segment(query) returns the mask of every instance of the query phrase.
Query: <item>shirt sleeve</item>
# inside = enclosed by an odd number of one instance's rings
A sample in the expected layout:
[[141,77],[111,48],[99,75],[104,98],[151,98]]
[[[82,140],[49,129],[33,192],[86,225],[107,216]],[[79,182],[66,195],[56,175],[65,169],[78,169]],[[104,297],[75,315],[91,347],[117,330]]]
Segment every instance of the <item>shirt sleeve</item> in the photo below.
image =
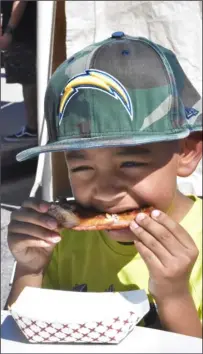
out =
[[58,275],[58,246],[57,244],[52,254],[52,256],[50,262],[45,271],[42,284],[42,288],[58,290],[60,290],[60,287]]

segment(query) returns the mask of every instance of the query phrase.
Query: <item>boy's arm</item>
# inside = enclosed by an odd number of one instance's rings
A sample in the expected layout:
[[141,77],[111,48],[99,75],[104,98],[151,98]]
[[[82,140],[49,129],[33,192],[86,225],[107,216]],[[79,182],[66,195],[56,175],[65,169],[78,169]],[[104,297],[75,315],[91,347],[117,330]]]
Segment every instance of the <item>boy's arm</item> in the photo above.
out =
[[38,273],[31,273],[26,269],[25,269],[17,264],[16,269],[16,271],[14,281],[8,298],[5,307],[6,309],[14,303],[17,299],[20,294],[26,286],[39,288],[42,286],[43,274],[42,272]]
[[55,231],[58,225],[55,219],[47,214],[50,204],[50,203],[43,201],[39,201],[34,198],[30,198],[22,203],[21,208],[12,212],[10,222],[8,226],[8,245],[9,249],[17,263],[16,271],[13,285],[7,302],[7,306],[11,305],[14,303],[25,286],[36,287],[42,287],[42,281],[48,265],[52,260],[57,243],[61,241],[61,236]]
[[178,333],[190,336],[198,337],[202,338],[202,325],[200,319],[198,318],[198,314],[192,297],[189,292],[177,298],[170,298],[166,301],[161,301],[157,302],[158,312],[160,320],[164,328],[169,331]]

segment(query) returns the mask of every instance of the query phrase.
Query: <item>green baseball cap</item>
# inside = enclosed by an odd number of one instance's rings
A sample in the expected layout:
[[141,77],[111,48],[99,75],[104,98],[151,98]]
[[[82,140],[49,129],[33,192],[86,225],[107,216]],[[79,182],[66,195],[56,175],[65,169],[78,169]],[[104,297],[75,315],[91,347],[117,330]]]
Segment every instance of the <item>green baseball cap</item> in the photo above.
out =
[[111,37],[99,43],[94,44],[77,53],[60,65],[51,78],[48,85],[45,97],[45,116],[48,128],[49,140],[46,145],[27,149],[17,155],[17,160],[22,161],[34,157],[40,153],[103,147],[126,146],[181,139],[188,136],[192,131],[202,131],[202,111],[201,98],[184,73],[176,57],[171,51],[144,38],[127,36],[122,32],[114,32]]

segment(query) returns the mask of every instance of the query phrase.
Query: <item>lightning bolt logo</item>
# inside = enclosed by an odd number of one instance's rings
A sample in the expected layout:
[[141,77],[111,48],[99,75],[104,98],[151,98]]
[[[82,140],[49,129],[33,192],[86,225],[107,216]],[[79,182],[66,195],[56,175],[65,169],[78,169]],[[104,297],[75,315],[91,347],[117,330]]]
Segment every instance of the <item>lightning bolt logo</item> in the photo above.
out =
[[61,94],[59,109],[59,125],[61,124],[64,114],[66,108],[71,99],[78,93],[80,89],[92,89],[99,90],[108,94],[114,98],[120,101],[126,110],[131,120],[133,120],[133,108],[131,100],[129,95],[127,91],[123,85],[116,79],[111,75],[105,72],[98,70],[90,69],[70,79]]

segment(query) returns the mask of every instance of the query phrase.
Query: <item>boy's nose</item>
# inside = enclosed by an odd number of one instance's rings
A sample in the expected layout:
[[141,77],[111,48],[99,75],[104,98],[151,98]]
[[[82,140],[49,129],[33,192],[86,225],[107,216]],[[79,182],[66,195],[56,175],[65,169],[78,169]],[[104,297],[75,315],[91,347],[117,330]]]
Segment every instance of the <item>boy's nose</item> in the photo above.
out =
[[116,206],[121,203],[122,199],[126,196],[126,192],[119,187],[115,182],[115,184],[111,183],[103,183],[105,182],[104,180],[102,184],[97,185],[97,186],[94,191],[93,200],[94,204],[95,203],[98,208],[106,210],[106,209],[115,207]]
[[93,200],[92,200],[94,205],[99,209],[102,211],[106,211],[111,208],[118,206],[124,198],[126,194],[126,193],[123,192],[116,195],[108,194],[109,195],[101,194],[94,195]]
[[98,208],[105,211],[107,209],[116,207],[117,205],[121,203],[122,199],[126,196],[126,192],[123,183],[124,182],[112,175],[111,176],[103,175],[95,181],[94,189],[93,187],[92,200],[93,204]]

